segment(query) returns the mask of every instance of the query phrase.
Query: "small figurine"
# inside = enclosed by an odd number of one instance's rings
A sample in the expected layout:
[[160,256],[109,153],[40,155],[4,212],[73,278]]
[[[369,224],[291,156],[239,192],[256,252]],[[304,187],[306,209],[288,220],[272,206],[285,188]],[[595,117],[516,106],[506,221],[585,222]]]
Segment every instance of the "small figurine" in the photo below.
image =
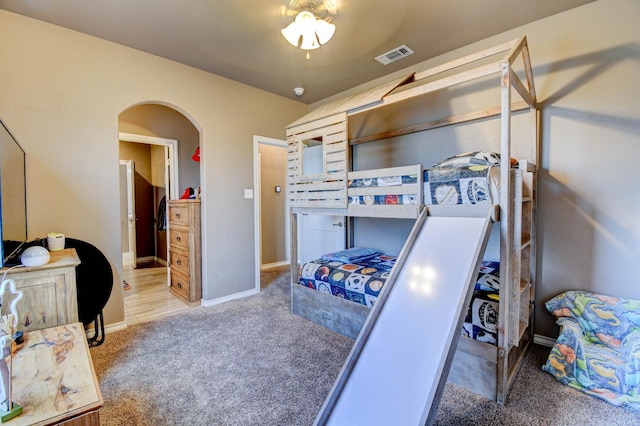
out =
[[6,279],[0,286],[0,295],[4,301],[4,293],[7,285],[9,285],[10,292],[15,295],[10,305],[10,313],[2,316],[0,319],[0,349],[2,353],[0,360],[0,422],[4,423],[22,413],[22,407],[12,401],[11,383],[12,371],[12,348],[18,320],[18,315],[16,306],[23,296],[22,290],[17,290],[15,281],[11,279]]

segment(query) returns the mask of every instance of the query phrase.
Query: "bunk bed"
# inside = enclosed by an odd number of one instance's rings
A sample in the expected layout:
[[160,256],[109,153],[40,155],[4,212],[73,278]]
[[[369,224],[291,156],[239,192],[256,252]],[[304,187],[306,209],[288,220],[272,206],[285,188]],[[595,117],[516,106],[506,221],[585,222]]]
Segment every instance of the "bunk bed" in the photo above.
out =
[[[375,264],[358,265],[355,258],[337,259],[329,257],[302,265],[297,262],[297,214],[329,214],[349,217],[349,247],[353,246],[354,219],[362,217],[416,219],[425,208],[429,214],[458,214],[462,211],[483,215],[489,210],[498,230],[498,256],[494,259],[487,258],[483,264],[449,374],[449,380],[502,403],[525,354],[533,340],[533,318],[535,290],[536,174],[538,155],[538,115],[533,77],[526,36],[429,69],[398,78],[368,90],[320,107],[288,126],[288,201],[291,208],[291,306],[292,312],[354,339],[358,335],[389,273],[393,273],[393,257],[378,253],[362,258]],[[481,191],[482,202],[436,195],[441,175],[460,175],[472,165],[467,162],[474,154],[464,156],[462,165],[456,163],[457,153],[434,167],[422,164],[353,171],[353,149],[365,143],[389,140],[442,127],[483,122],[496,119],[500,126],[500,142],[498,151],[485,176],[487,184]],[[470,84],[476,80],[492,82],[499,89],[499,105],[363,136],[349,137],[355,131],[348,126],[352,120],[389,106],[401,111],[402,105],[431,94]],[[322,173],[305,173],[304,147],[318,144],[322,146]],[[322,276],[330,277],[337,269],[341,278],[349,274],[352,282],[335,283],[345,291],[333,291],[315,280]],[[516,114],[524,116],[525,129],[517,147],[513,146],[512,117]],[[353,255],[353,249],[333,256]],[[516,162],[511,156],[515,150],[519,154]],[[514,93],[521,101],[513,101]]]

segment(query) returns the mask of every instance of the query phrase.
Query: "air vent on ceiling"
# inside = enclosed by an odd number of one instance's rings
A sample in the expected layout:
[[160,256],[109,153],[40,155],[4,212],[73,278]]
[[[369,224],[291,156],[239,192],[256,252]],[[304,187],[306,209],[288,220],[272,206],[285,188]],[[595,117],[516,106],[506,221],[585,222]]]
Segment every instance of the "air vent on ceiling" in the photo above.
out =
[[401,59],[414,53],[412,50],[405,45],[401,46],[383,54],[375,58],[378,61],[384,65],[386,65]]

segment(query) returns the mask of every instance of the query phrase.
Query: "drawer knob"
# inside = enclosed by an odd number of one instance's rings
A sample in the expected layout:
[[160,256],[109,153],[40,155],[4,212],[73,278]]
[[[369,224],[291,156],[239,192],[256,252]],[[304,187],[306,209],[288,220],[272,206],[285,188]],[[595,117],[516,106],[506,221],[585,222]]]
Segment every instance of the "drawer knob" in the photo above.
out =
[[180,214],[178,213],[176,213],[175,216],[178,220],[180,218]]
[[181,263],[181,259],[178,259],[176,262],[177,265],[181,265],[182,261]]
[[178,288],[182,288],[182,284],[179,282],[178,281],[177,286]]
[[181,241],[181,237],[179,236],[177,236],[176,239],[179,243]]

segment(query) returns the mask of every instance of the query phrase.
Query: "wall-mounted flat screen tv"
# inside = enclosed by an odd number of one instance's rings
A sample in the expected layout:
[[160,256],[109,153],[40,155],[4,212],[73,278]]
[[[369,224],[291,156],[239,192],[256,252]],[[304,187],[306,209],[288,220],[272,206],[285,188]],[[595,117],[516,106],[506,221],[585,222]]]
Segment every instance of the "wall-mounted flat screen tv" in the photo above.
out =
[[0,121],[0,242],[0,266],[11,266],[19,261],[19,254],[27,238],[26,191],[26,165],[25,152],[15,139],[4,123]]

